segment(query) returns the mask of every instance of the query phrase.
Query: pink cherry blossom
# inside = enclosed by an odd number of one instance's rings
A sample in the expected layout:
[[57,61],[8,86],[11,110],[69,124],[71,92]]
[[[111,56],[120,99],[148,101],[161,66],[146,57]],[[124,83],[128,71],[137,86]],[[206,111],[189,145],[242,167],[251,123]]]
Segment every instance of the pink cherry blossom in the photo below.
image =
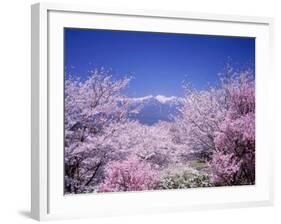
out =
[[98,186],[98,192],[110,192],[131,191],[135,191],[148,190],[152,189],[156,186],[158,181],[158,177],[157,172],[153,171],[148,163],[141,162],[135,158],[128,158],[127,160],[119,162],[120,161],[113,162],[108,165],[106,169],[106,176],[104,182]]

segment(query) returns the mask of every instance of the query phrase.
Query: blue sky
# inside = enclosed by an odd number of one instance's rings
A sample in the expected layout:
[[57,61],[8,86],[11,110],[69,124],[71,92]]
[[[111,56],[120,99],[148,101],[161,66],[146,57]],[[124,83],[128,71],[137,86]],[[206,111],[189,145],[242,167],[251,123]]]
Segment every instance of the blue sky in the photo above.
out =
[[186,80],[191,83],[195,88],[200,89],[206,88],[208,84],[214,84],[218,83],[218,78],[217,74],[222,71],[227,62],[232,61],[236,68],[246,68],[254,65],[255,59],[255,38],[213,36],[161,33],[118,31],[66,28],[65,31],[65,63],[66,73],[86,79],[91,69],[104,67],[106,69],[111,69],[114,77],[119,78],[125,75],[131,75],[134,77],[126,91],[129,96],[136,97],[151,95],[180,96],[183,94],[182,81]]

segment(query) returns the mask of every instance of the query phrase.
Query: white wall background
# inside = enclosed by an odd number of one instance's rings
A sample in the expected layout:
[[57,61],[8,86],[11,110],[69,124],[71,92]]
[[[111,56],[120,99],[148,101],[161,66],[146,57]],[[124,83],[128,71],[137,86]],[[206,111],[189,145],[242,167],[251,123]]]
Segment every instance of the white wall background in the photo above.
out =
[[[1,0],[0,25],[0,132],[0,223],[30,223],[35,222],[29,218],[30,198],[30,5],[37,1],[25,0]],[[275,141],[275,206],[255,208],[203,211],[195,211],[191,212],[142,216],[112,218],[65,221],[59,223],[124,223],[197,223],[236,223],[281,223],[281,199],[280,195],[281,183],[280,171],[281,167],[281,145],[279,140],[281,136],[280,122],[281,108],[281,81],[280,74],[281,70],[279,64],[280,60],[281,20],[281,6],[278,1],[270,0],[233,0],[229,1],[223,0],[168,0],[106,0],[100,1],[96,0],[64,1],[60,0],[56,2],[66,2],[111,7],[145,9],[180,10],[196,12],[201,12],[231,14],[275,17],[276,21],[275,28],[275,86],[273,86],[272,102],[275,102],[276,108],[272,113],[275,119],[275,127],[272,131],[272,141]]]

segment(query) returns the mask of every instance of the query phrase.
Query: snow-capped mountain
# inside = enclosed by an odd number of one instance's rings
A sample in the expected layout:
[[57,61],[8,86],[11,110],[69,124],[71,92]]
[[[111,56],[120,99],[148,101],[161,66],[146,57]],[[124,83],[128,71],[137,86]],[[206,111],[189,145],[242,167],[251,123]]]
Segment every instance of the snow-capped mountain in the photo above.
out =
[[141,97],[135,98],[131,98],[131,111],[135,111],[136,110],[140,112],[136,113],[131,113],[130,116],[131,119],[135,119],[139,121],[144,124],[151,125],[155,124],[159,121],[172,121],[174,116],[178,115],[178,108],[182,105],[183,101],[183,99],[179,97],[171,96],[169,97],[161,95],[154,96],[150,95],[148,96]]

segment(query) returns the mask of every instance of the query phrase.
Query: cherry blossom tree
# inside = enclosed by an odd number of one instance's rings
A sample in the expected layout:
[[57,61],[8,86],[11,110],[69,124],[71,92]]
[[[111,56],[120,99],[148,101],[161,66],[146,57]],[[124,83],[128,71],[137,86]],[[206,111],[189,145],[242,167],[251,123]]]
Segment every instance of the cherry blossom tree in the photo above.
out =
[[[83,81],[71,78],[65,80],[65,191],[68,193],[78,193],[86,191],[93,181],[100,181],[99,177],[103,167],[113,156],[114,150],[109,143],[114,134],[123,124],[127,122],[128,104],[127,98],[120,93],[126,87],[130,79],[125,77],[119,80],[115,80],[104,70],[100,71],[96,70],[92,72],[87,80]],[[118,156],[122,158],[122,152],[118,152],[114,157]]]
[[97,191],[100,192],[108,192],[137,191],[154,189],[157,185],[158,181],[158,174],[152,169],[148,163],[142,162],[137,159],[132,157],[120,162],[121,161],[117,161],[109,163],[106,169],[106,176],[104,182],[98,186]]
[[200,91],[195,89],[192,89],[189,85],[185,85],[186,95],[184,99],[183,107],[179,108],[180,114],[176,119],[176,122],[173,129],[171,129],[174,135],[174,140],[185,145],[186,153],[188,155],[192,153],[196,153],[201,156],[207,158],[211,158],[211,155],[215,148],[214,140],[215,134],[219,129],[219,124],[224,120],[227,110],[226,97],[223,90],[219,88],[212,88],[205,90]]
[[182,144],[177,144],[173,141],[172,136],[170,131],[170,127],[171,123],[169,122],[158,122],[152,126],[140,125],[136,128],[137,136],[134,137],[135,146],[133,150],[135,155],[141,160],[151,164],[150,165],[157,170],[162,170],[168,167],[176,164],[180,162],[181,153],[182,151]]
[[132,156],[138,158],[139,160],[150,164],[153,169],[158,170],[162,170],[168,167],[180,162],[181,155],[183,150],[182,148],[182,144],[177,144],[172,140],[172,136],[170,130],[171,122],[159,122],[151,126],[141,124],[137,121],[128,121],[122,124],[121,128],[116,131],[111,137],[110,141],[112,145],[111,147],[116,149],[117,152],[124,153],[128,157]]
[[214,141],[215,145],[215,151],[211,162],[212,166],[213,178],[214,183],[218,185],[230,185],[253,184],[255,183],[255,85],[252,71],[247,71],[242,73],[236,74],[229,79],[224,83],[223,87],[228,95],[229,105],[224,121],[220,123],[219,130],[216,134]]
[[188,85],[185,85],[186,93],[184,104],[180,109],[181,115],[176,118],[176,122],[172,126],[171,131],[175,142],[185,145],[186,156],[189,160],[191,155],[195,154],[198,159],[205,159],[210,165],[210,170],[214,184],[219,185],[253,184],[255,181],[255,92],[254,73],[252,70],[240,71],[235,71],[229,66],[221,77],[221,82],[219,86],[200,91],[193,89]]

